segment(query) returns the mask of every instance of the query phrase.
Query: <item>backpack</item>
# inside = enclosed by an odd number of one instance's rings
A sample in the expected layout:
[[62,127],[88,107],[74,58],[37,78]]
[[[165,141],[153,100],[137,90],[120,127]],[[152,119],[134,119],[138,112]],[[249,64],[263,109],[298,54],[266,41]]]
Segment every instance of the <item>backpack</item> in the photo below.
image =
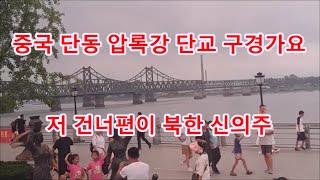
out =
[[17,126],[16,128],[17,124],[17,122],[15,119],[12,123],[11,121],[10,127],[11,125],[12,132],[13,134],[16,130],[17,132]]

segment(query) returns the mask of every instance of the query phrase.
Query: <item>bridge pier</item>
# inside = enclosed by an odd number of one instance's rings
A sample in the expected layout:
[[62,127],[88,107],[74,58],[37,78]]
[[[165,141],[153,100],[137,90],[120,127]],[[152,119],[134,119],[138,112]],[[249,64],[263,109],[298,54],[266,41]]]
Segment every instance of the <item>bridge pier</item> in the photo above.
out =
[[278,93],[280,90],[279,86],[272,86],[270,87],[272,92],[274,93]]
[[60,98],[59,97],[55,97],[52,105],[51,106],[50,110],[51,112],[60,111],[62,110],[61,105]]
[[89,95],[83,97],[83,106],[81,107],[93,107],[94,105],[94,97],[92,96],[87,96]]
[[156,102],[157,100],[155,97],[155,93],[153,92],[149,92],[145,94],[145,102]]
[[95,107],[105,107],[104,100],[104,95],[95,95]]
[[143,104],[142,98],[142,94],[140,93],[133,93],[133,104]]
[[206,97],[202,91],[200,90],[198,90],[194,92],[194,99],[204,99]]
[[226,97],[234,95],[233,94],[232,89],[223,89],[223,96]]
[[241,90],[243,96],[250,96],[251,94],[251,88],[249,87],[242,87]]

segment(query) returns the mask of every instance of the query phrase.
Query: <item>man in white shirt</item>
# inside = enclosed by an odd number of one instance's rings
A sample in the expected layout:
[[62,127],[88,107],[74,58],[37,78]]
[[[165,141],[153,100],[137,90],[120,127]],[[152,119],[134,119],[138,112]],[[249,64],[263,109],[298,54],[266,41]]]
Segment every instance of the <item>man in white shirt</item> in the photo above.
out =
[[259,138],[259,145],[260,143],[262,153],[264,156],[267,167],[266,173],[273,174],[273,162],[272,155],[273,145],[275,144],[274,135],[273,137],[274,131],[273,127],[272,129],[266,130],[265,132],[265,136]]
[[301,149],[305,150],[306,148],[304,147],[305,139],[306,139],[304,130],[304,126],[302,120],[303,115],[304,117],[304,111],[299,111],[299,117],[297,119],[296,129],[297,131],[297,138],[295,150],[297,151],[301,151],[300,150],[298,147],[299,140],[300,141],[302,141],[301,148]]
[[186,170],[192,172],[193,170],[190,166],[189,162],[189,159],[193,158],[192,157],[192,152],[189,146],[191,143],[191,137],[186,135],[185,132],[185,130],[183,129],[180,137],[178,137],[179,141],[180,139],[181,145],[182,154],[185,155],[185,160],[179,164],[182,165],[186,165]]
[[149,179],[149,165],[145,163],[139,161],[139,149],[135,147],[131,147],[128,151],[128,160],[127,164],[129,164],[125,166],[125,162],[121,162],[119,166],[119,168],[117,174],[118,178],[120,176],[123,178],[127,178],[127,180],[145,180]]

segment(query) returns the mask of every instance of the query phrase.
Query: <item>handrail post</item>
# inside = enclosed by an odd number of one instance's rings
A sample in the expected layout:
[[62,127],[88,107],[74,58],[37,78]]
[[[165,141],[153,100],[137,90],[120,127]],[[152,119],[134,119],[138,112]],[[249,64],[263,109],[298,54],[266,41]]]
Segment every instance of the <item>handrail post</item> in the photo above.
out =
[[226,142],[226,138],[227,137],[223,136],[218,137],[220,138],[220,142],[218,143],[220,143],[222,147],[224,147],[228,144]]
[[310,126],[308,125],[307,124],[305,128],[305,132],[306,140],[305,141],[306,149],[311,149],[310,136]]
[[156,121],[156,127],[155,136],[153,138],[153,144],[157,145],[160,144],[161,144],[161,124],[160,119],[157,118]]
[[53,130],[52,133],[52,137],[53,143],[55,143],[57,139],[56,135],[56,131]]

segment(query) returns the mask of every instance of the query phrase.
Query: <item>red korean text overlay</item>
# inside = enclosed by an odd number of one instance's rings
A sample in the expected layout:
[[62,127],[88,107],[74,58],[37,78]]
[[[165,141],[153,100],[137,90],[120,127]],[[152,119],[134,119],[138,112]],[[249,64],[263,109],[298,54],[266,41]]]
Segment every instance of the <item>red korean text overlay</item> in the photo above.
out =
[[[111,33],[106,36],[101,39],[98,33],[85,33],[81,35],[78,33],[60,34],[59,43],[63,55],[79,55],[80,51],[87,56],[94,56],[99,53],[103,43],[107,45],[108,46],[107,50],[110,55],[119,56],[125,55],[129,52],[133,53],[137,53],[142,56],[146,56],[150,53],[157,56],[162,56],[167,54],[169,50],[169,45],[172,41],[167,32],[146,34],[141,32],[142,33]],[[240,48],[246,49],[247,53],[253,56],[258,56],[272,50],[276,51],[277,55],[282,56],[287,53],[306,53],[308,48],[303,45],[305,41],[303,36],[299,34],[292,34],[286,37],[285,37],[283,33],[267,34],[261,33],[248,33],[244,34],[236,33],[226,33],[221,44],[222,48],[228,49],[231,56],[236,56]],[[218,53],[218,49],[216,41],[219,37],[214,34],[199,34],[197,35],[193,33],[176,33],[174,40],[174,45],[176,46],[178,55],[191,55],[207,53]],[[52,49],[55,43],[51,33],[36,33],[34,39],[31,33],[14,33],[11,44],[16,54],[20,56],[28,56],[32,51],[33,46],[35,51],[43,51],[45,55],[50,56],[53,54]],[[99,40],[104,38],[103,42]]]
[[[114,129],[117,129],[119,136],[134,136],[137,130],[143,132],[148,132],[150,137],[155,137],[155,115],[153,114],[137,116],[133,114],[118,114],[114,115],[112,114],[108,114],[104,116],[89,114],[85,115],[74,115],[73,120],[74,122],[72,126],[76,131],[76,136],[92,136],[95,131],[106,132],[107,137],[111,137],[115,134]],[[67,134],[67,118],[66,114],[62,114],[58,115],[50,115],[46,116],[46,119],[49,123],[45,130],[49,132],[55,131],[60,133],[61,137],[65,137]]]
[[60,136],[63,137],[67,136],[67,115],[65,114],[61,114],[59,115],[47,115],[46,117],[46,121],[50,122],[49,123],[47,127],[44,129],[48,132],[50,132],[54,131],[59,132]]
[[273,128],[273,127],[270,114],[256,114],[251,117],[251,115],[249,114],[239,115],[235,115],[231,117],[230,116],[229,114],[223,114],[222,116],[220,115],[215,115],[214,114],[212,123],[209,124],[209,128],[211,128],[213,132],[214,135],[221,136],[228,136],[231,134],[244,134],[244,136],[249,137],[251,134],[251,130],[255,130],[257,131],[259,136],[263,136],[265,135],[265,131],[269,130]]
[[[156,129],[156,116],[153,114],[136,116],[133,114],[108,114],[104,117],[97,115],[87,114],[85,115],[74,115],[73,118],[74,122],[72,126],[75,129],[78,136],[92,136],[95,131],[107,132],[106,133],[108,137],[113,137],[115,128],[118,132],[119,136],[132,136],[136,135],[136,131],[144,132],[148,132],[150,137],[154,137]],[[251,134],[251,130],[256,130],[259,136],[265,136],[265,132],[274,128],[269,114],[255,114],[251,116],[250,114],[236,115],[231,116],[228,114],[219,115],[215,114],[211,122],[208,127],[212,130],[213,134],[219,136],[228,136],[231,134],[243,134],[248,138]],[[171,133],[176,137],[180,137],[183,133],[187,136],[201,136],[203,133],[203,127],[205,124],[205,120],[203,120],[201,114],[196,114],[188,113],[187,115],[173,114],[175,115],[167,114],[164,115],[162,123],[160,125],[164,132]],[[62,114],[58,115],[50,115],[46,116],[46,119],[49,123],[45,129],[49,132],[55,131],[60,133],[60,136],[64,137],[67,133],[67,118],[66,114]]]

